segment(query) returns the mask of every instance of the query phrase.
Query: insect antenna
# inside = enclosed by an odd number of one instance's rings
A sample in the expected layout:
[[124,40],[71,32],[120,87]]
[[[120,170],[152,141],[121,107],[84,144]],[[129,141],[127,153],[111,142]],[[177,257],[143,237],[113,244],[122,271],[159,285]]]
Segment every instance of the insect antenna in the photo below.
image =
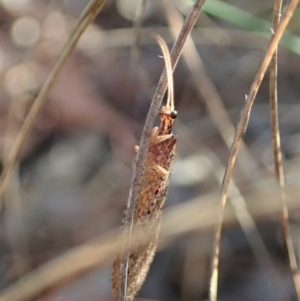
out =
[[167,100],[166,107],[172,111],[176,110],[175,109],[174,104],[174,91],[173,74],[171,60],[169,51],[168,47],[166,43],[160,36],[156,34],[152,34],[154,38],[155,38],[159,45],[163,54],[163,57],[165,62],[166,70],[168,85],[168,95]]

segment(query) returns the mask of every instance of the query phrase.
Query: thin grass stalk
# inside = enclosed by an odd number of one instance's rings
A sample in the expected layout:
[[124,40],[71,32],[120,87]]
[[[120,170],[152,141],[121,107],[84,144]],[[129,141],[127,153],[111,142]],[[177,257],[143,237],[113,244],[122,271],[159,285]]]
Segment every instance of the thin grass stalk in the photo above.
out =
[[[4,195],[5,205],[7,203],[5,219],[5,226],[7,230],[9,244],[12,252],[12,265],[18,278],[22,277],[29,270],[29,263],[28,265],[29,258],[27,250],[27,244],[26,237],[24,230],[21,212],[21,200],[19,172],[19,162],[16,163],[12,171],[11,180]],[[10,139],[8,138],[15,134],[17,127],[19,130],[19,124],[15,117],[16,113],[19,108],[18,102],[20,95],[12,100],[8,112],[8,116],[4,136],[4,144],[2,158],[3,165],[5,164],[10,148]],[[19,250],[22,250],[25,258],[21,258],[17,255]],[[18,228],[19,234],[17,238],[14,234],[12,236],[14,229]]]
[[210,284],[209,301],[217,301],[218,275],[220,244],[220,243],[226,200],[233,169],[241,140],[247,125],[253,103],[259,87],[264,76],[273,54],[285,29],[288,24],[297,5],[300,0],[291,0],[287,7],[282,19],[268,46],[264,57],[259,67],[252,84],[240,116],[236,131],[230,152],[227,165],[224,176],[221,190],[220,205],[218,212],[217,224],[214,236],[214,243],[212,263],[212,272],[210,280]]
[[[270,65],[270,112],[272,136],[274,167],[274,171],[278,185],[278,186],[282,209],[281,214],[281,224],[283,236],[283,239],[288,256],[289,265],[291,270],[294,285],[298,301],[300,299],[300,277],[293,245],[290,232],[289,223],[289,215],[286,202],[285,185],[284,175],[282,163],[282,156],[280,138],[280,133],[278,115],[278,103],[277,84],[278,62],[277,48],[276,48],[272,57]],[[280,20],[282,1],[280,0],[275,0],[274,5],[272,27],[274,32],[276,32]]]
[[92,0],[87,6],[80,16],[68,41],[62,51],[54,67],[40,91],[27,116],[22,127],[17,136],[15,142],[4,166],[0,181],[0,209],[3,202],[2,197],[9,180],[15,164],[18,158],[25,140],[32,128],[36,117],[42,108],[46,100],[46,98],[58,75],[62,68],[74,49],[80,37],[88,26],[95,18],[104,5],[107,0]]

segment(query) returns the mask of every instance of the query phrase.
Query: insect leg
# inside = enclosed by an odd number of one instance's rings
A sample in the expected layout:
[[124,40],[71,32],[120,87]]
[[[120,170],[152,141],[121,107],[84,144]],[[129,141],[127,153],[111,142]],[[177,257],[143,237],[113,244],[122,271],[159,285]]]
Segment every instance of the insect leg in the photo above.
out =
[[155,138],[154,143],[155,144],[157,144],[164,141],[171,139],[171,138],[175,136],[172,134],[167,134],[165,135],[160,135]]

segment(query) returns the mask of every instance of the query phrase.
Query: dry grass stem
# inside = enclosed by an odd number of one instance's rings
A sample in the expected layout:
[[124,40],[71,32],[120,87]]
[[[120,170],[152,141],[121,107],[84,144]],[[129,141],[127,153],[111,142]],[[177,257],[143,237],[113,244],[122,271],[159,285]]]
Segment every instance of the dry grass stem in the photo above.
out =
[[[11,173],[11,179],[3,196],[5,201],[6,208],[5,225],[7,229],[10,247],[13,254],[13,266],[19,278],[21,277],[30,270],[29,263],[30,261],[27,252],[27,245],[26,236],[24,232],[24,227],[22,219],[21,205],[22,199],[21,192],[21,188],[19,176],[19,163],[18,160],[15,164]],[[15,132],[19,130],[19,124],[16,118],[17,112],[19,108],[18,97],[13,99],[9,108],[7,122],[4,137],[4,148],[2,162],[6,162],[11,147],[9,138],[14,135]],[[16,224],[19,230],[20,236],[17,238],[13,235]],[[17,255],[21,249],[26,255],[26,261]]]
[[55,65],[39,93],[28,114],[12,148],[5,164],[0,181],[0,205],[1,207],[3,194],[9,180],[15,163],[21,151],[23,143],[31,130],[36,117],[40,111],[46,100],[46,98],[58,75],[70,55],[75,47],[79,39],[87,27],[94,19],[105,4],[106,0],[92,0],[88,5],[79,18],[71,35],[70,38],[63,49]]
[[220,242],[224,212],[229,185],[233,169],[240,143],[242,137],[247,125],[253,103],[259,87],[274,52],[285,29],[299,1],[300,0],[292,0],[287,7],[282,19],[275,33],[272,38],[252,84],[245,103],[241,113],[231,150],[229,155],[228,162],[224,176],[222,185],[220,202],[220,206],[217,219],[217,225],[214,238],[214,246],[212,264],[212,273],[210,281],[210,301],[217,301],[218,273],[219,260]]
[[[289,215],[286,201],[284,176],[282,162],[282,157],[280,141],[280,136],[278,116],[278,108],[277,85],[277,49],[276,47],[270,63],[270,112],[271,118],[272,140],[273,147],[274,169],[275,174],[278,185],[279,193],[282,206],[281,219],[283,238],[287,252],[293,280],[298,300],[300,300],[300,276],[290,232],[289,223]],[[276,33],[280,20],[282,1],[280,0],[275,0],[274,4],[272,28]]]
[[[239,223],[244,232],[248,242],[258,263],[265,275],[269,285],[272,290],[276,290],[276,295],[278,300],[283,300],[283,288],[280,282],[280,277],[276,269],[273,261],[271,257],[263,239],[259,231],[254,218],[251,214],[246,200],[243,194],[240,190],[236,184],[233,178],[228,192],[228,199],[233,209]],[[215,156],[212,169],[215,174],[217,179],[221,186],[222,180],[221,172],[217,173],[216,171],[220,171],[224,169],[221,163]]]

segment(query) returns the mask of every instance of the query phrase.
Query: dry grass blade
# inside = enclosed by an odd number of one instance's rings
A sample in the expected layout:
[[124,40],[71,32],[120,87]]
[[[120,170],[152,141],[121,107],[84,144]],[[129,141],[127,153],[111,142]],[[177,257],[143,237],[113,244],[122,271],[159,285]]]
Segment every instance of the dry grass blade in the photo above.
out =
[[[22,249],[28,259],[28,253],[27,240],[26,236],[24,232],[24,228],[22,216],[21,211],[21,205],[22,201],[20,180],[19,177],[19,163],[20,162],[16,161],[13,169],[11,179],[4,194],[5,200],[6,209],[6,213],[10,218],[5,218],[5,226],[7,229],[10,247],[14,255],[13,262],[13,266],[17,273],[18,277],[20,277],[30,270],[30,265],[24,260],[17,257],[18,250]],[[9,137],[16,131],[15,126],[19,129],[19,125],[14,117],[17,111],[18,107],[18,97],[12,101],[9,109],[8,116],[8,120],[5,132],[4,139],[4,150],[3,154],[2,161],[5,165],[10,148],[10,144]],[[12,235],[14,227],[19,227],[21,234],[19,238],[16,238]],[[9,219],[14,216],[16,219]]]
[[[134,215],[136,207],[135,200],[137,199],[138,195],[139,182],[142,175],[144,165],[149,144],[149,137],[154,125],[154,120],[157,115],[159,107],[161,106],[162,99],[167,87],[166,69],[165,68],[161,76],[150,106],[145,124],[139,145],[139,151],[136,158],[133,170],[133,174],[127,205],[126,215],[124,217],[124,234],[128,239],[132,232]],[[190,33],[199,15],[205,1],[206,0],[198,0],[187,17],[179,36],[172,49],[171,54],[172,69],[174,70],[178,61],[187,37]],[[126,279],[127,266],[128,262],[126,263],[123,261],[120,268],[121,277],[123,280]]]
[[[282,206],[281,218],[283,238],[287,252],[295,289],[297,295],[297,299],[300,300],[300,277],[298,269],[289,227],[289,215],[286,202],[284,174],[282,164],[282,158],[280,140],[280,136],[278,116],[278,108],[277,85],[277,49],[275,49],[270,65],[270,108],[271,120],[272,138],[275,175],[278,183],[278,188]],[[273,20],[272,25],[274,32],[276,32],[279,24],[281,11],[282,1],[280,0],[275,0],[273,14]]]
[[0,204],[2,204],[2,196],[11,174],[15,163],[20,153],[22,146],[32,127],[36,117],[46,100],[46,98],[58,75],[64,64],[72,52],[82,34],[88,26],[94,19],[105,4],[106,0],[92,0],[87,6],[80,16],[70,37],[67,43],[63,49],[55,65],[46,81],[40,91],[24,122],[23,126],[18,134],[15,142],[5,164],[1,177],[0,184]]
[[218,273],[219,260],[220,242],[224,212],[229,185],[240,142],[246,127],[253,103],[259,87],[274,52],[285,29],[299,1],[300,0],[292,0],[287,7],[287,8],[281,22],[272,38],[252,84],[247,98],[241,114],[228,160],[228,164],[223,179],[218,217],[214,240],[214,246],[212,264],[212,273],[210,281],[210,301],[217,301]]

